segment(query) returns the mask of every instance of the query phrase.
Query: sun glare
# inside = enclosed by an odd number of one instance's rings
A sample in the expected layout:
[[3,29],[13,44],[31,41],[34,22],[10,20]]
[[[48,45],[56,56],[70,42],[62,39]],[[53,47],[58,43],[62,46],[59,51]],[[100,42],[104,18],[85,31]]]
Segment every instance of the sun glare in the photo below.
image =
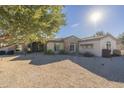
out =
[[90,19],[94,24],[95,22],[95,24],[101,20],[103,15],[102,14],[101,12],[97,11],[95,12],[94,12],[90,15]]

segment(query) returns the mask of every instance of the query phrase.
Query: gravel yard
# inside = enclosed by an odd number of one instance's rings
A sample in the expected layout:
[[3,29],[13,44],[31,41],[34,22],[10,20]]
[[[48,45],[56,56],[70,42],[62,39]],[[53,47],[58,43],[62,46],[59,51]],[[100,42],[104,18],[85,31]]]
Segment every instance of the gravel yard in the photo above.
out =
[[45,55],[41,54],[35,55],[37,54],[31,54],[24,56],[25,55],[17,56],[4,56],[0,57],[0,87],[58,87],[83,87],[124,87],[124,57],[116,57],[111,59],[95,57],[91,58],[81,57],[77,56],[61,55]]

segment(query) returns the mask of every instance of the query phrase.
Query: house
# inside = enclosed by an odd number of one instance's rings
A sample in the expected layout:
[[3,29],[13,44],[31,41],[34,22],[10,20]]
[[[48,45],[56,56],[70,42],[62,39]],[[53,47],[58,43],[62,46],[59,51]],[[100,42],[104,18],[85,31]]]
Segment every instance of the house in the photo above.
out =
[[103,49],[107,49],[111,50],[111,55],[114,49],[117,49],[117,39],[111,35],[109,34],[107,34],[103,36],[91,36],[93,37],[83,38],[83,39],[79,41],[79,52],[82,53],[89,52],[97,56],[102,56],[102,51]]
[[116,49],[117,49],[117,39],[111,35],[109,34],[107,34],[103,36],[94,36],[81,39],[77,37],[73,36],[68,36],[70,37],[56,39],[50,40],[47,42],[47,50],[51,50],[56,53],[57,53],[62,50],[63,50],[69,53],[82,53],[89,52],[95,55],[96,56],[102,56],[102,49],[109,49],[111,50],[111,54],[113,50]]
[[[44,46],[46,46],[46,50],[51,50],[55,53],[59,53],[60,51],[64,51],[68,53],[73,53],[75,54],[80,53],[84,53],[89,52],[95,55],[96,56],[102,56],[102,51],[103,49],[107,49],[111,50],[111,55],[114,49],[119,49],[117,45],[117,41],[118,41],[116,38],[109,34],[105,34],[107,35],[95,36],[94,36],[83,38],[81,39],[75,36],[74,35],[63,38],[50,39],[46,44],[47,45],[42,44],[39,42],[34,42],[26,45],[22,43],[10,45],[6,45],[2,43],[0,43],[0,51],[2,50],[6,51],[6,52],[10,50],[14,50],[15,52],[18,51],[23,51],[28,50],[25,48],[29,48],[33,51],[31,52],[39,52],[37,51],[43,52],[44,48]],[[3,36],[0,40],[3,40],[4,39]]]
[[56,53],[61,52],[59,51],[63,50],[69,53],[77,53],[78,51],[78,41],[81,40],[81,39],[77,37],[72,35],[73,36],[71,36],[64,38],[59,38],[51,40],[50,39],[47,43],[47,50],[51,50]]
[[40,52],[44,51],[44,44],[40,42],[36,42],[26,43],[26,44],[23,42],[21,42],[9,44],[6,42],[7,40],[11,39],[11,36],[9,35],[1,35],[0,38],[0,51],[6,51],[4,52],[13,51],[17,53],[22,53],[22,52],[30,50],[30,51],[35,52]]
[[25,47],[27,47],[22,43],[18,43],[20,44],[14,44],[8,45],[4,44],[4,46],[0,47],[0,51],[5,51],[7,53],[9,51],[13,51],[17,53],[21,52],[19,53],[23,52]]
[[44,45],[39,42],[35,42],[26,44],[22,43],[14,44],[9,45],[1,43],[0,44],[1,45],[3,46],[0,46],[0,51],[4,51],[7,52],[12,50],[13,51],[16,53],[22,53],[26,51],[30,51],[29,50],[32,52],[42,52],[44,49]]

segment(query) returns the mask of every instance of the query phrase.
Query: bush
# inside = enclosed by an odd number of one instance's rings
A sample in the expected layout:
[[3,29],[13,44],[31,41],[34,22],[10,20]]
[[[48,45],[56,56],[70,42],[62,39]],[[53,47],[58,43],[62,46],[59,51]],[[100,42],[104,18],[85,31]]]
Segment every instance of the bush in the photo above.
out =
[[16,51],[21,51],[18,49],[16,49]]
[[6,53],[6,51],[1,50],[0,53],[0,55],[5,55]]
[[102,57],[111,57],[111,50],[106,49],[102,49]]
[[121,51],[117,49],[113,50],[113,56],[121,56]]
[[82,54],[84,57],[94,57],[94,54],[93,54],[89,52],[86,52]]
[[46,54],[54,54],[54,52],[50,49],[46,51]]
[[7,55],[13,55],[14,54],[14,50],[9,50],[7,53]]
[[68,53],[64,50],[60,50],[59,53],[60,54],[66,54]]

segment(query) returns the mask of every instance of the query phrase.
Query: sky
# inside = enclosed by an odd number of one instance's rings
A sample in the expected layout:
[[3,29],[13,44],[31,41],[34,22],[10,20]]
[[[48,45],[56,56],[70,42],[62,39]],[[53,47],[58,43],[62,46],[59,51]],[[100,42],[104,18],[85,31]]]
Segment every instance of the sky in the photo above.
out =
[[[124,6],[115,5],[114,7],[114,5],[112,6],[113,5],[107,6],[101,6],[95,5],[97,6],[85,5],[80,5],[82,6],[76,5],[68,5],[70,6],[65,6],[63,10],[64,15],[65,13],[66,19],[66,26],[63,26],[60,30],[56,35],[56,37],[60,37],[59,38],[68,36],[73,35],[74,35],[81,38],[94,35],[96,32],[101,31],[107,32],[111,34],[116,37],[122,33],[124,32]],[[93,13],[97,11],[99,11],[102,15],[101,19],[98,22],[94,23],[90,18]]]

